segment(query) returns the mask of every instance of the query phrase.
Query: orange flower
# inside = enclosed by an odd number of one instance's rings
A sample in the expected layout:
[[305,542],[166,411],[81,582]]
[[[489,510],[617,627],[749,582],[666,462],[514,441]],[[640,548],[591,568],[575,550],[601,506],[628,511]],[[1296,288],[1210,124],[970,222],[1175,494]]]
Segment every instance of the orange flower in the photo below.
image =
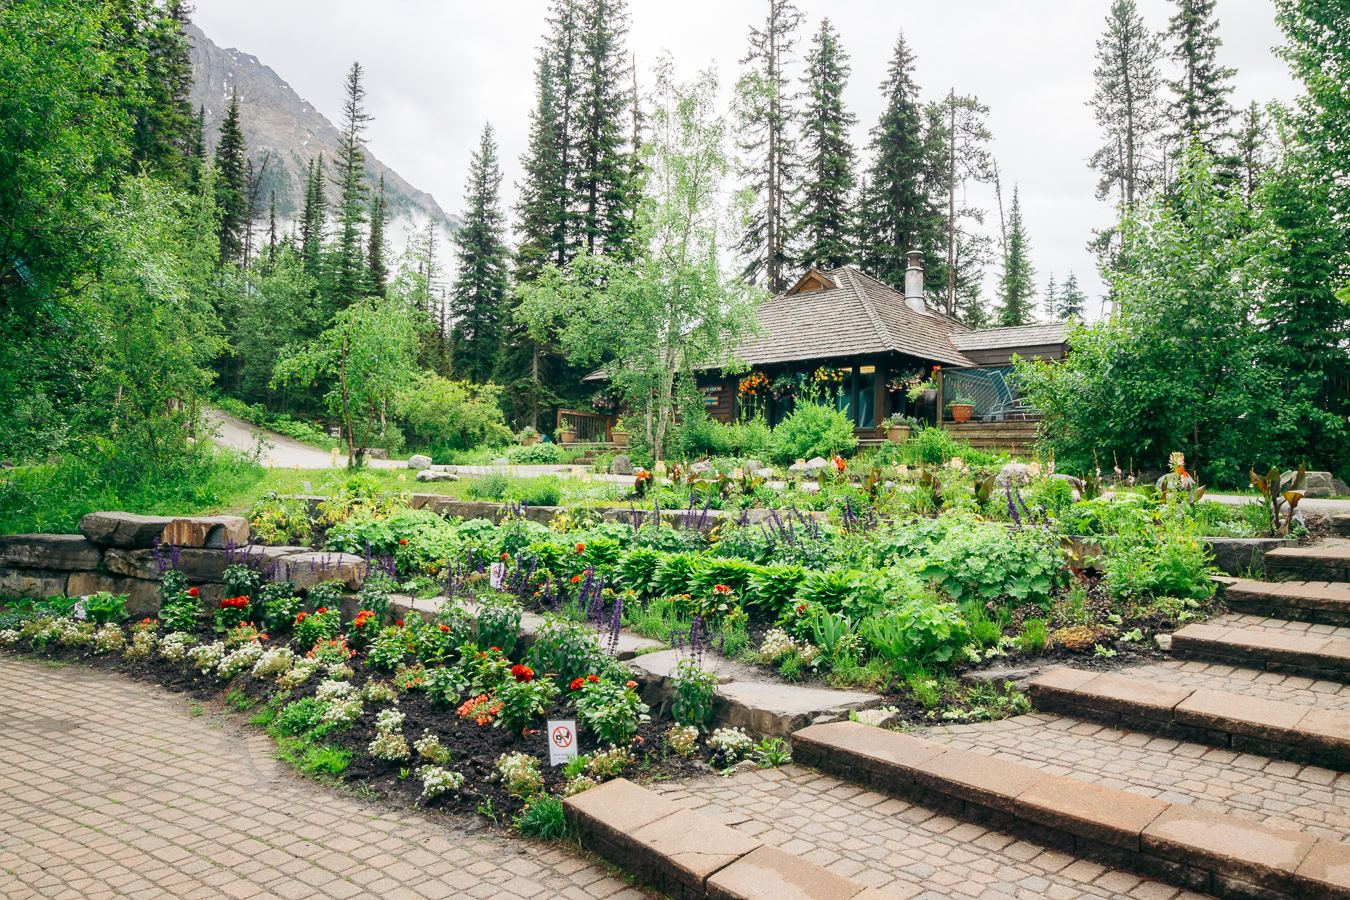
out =
[[577,543],[575,549],[576,553],[580,554],[585,552],[585,543]]
[[634,689],[638,686],[636,682],[631,680],[626,683],[625,687],[630,690]]

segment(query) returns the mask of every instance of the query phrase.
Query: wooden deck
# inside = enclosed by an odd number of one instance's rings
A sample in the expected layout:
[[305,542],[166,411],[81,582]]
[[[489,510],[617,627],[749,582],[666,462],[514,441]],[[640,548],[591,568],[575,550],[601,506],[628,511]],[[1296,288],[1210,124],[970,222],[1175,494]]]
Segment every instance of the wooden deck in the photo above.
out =
[[943,422],[943,427],[955,436],[976,448],[1002,451],[1021,456],[1030,455],[1037,438],[1038,421],[1034,419],[992,422],[969,422],[965,423]]

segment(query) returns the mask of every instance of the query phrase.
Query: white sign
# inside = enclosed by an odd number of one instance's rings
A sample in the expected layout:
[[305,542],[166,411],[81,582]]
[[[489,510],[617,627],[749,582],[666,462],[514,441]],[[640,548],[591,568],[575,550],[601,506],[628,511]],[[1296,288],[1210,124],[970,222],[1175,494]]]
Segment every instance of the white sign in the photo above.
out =
[[313,490],[310,481],[304,480],[302,483],[305,494],[312,494]]
[[564,764],[578,755],[576,739],[576,725],[575,720],[547,721],[547,731],[551,766],[556,766]]
[[490,570],[490,587],[494,590],[501,590],[505,581],[506,573],[506,565],[502,562],[496,562],[491,565]]

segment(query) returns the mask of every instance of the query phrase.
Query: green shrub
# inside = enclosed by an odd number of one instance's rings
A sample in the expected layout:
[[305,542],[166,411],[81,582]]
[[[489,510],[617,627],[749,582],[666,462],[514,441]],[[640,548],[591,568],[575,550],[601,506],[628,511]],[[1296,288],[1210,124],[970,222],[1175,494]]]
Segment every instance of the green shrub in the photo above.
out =
[[1212,565],[1212,554],[1195,520],[1189,517],[1181,502],[1165,504],[1160,513],[1157,525],[1131,527],[1104,541],[1105,558],[1100,562],[1104,569],[1106,589],[1114,598],[1146,602],[1168,597],[1190,600],[1203,600],[1213,595],[1214,587],[1210,577],[1217,572]]
[[775,620],[780,617],[796,595],[805,575],[803,568],[797,565],[774,564],[757,568],[749,576],[743,602],[747,609],[752,609],[765,618]]
[[954,523],[941,538],[930,545],[922,559],[920,575],[957,603],[1010,600],[1017,605],[1032,603],[1047,608],[1051,589],[1062,580],[1065,562],[1057,534],[1030,528],[1010,530],[1002,525],[972,521]]
[[510,498],[534,506],[558,506],[561,502],[563,493],[562,482],[555,476],[550,475],[544,477],[520,479],[509,491]]
[[1021,651],[1029,655],[1038,655],[1044,651],[1048,642],[1048,632],[1046,622],[1040,619],[1029,619],[1024,622],[1024,631],[1018,638],[1018,646]]
[[620,560],[620,571],[623,584],[640,595],[646,595],[651,592],[655,582],[656,571],[664,555],[659,551],[645,547],[633,547]]
[[508,453],[508,458],[513,465],[557,465],[562,463],[564,456],[563,448],[555,443],[541,441],[529,446],[522,446],[514,448]]
[[695,553],[666,554],[657,566],[654,578],[655,592],[662,596],[673,596],[690,592],[692,579],[696,569],[702,565],[705,558]]
[[544,795],[531,801],[514,820],[514,825],[523,835],[544,840],[557,840],[568,836],[570,829],[565,817],[562,801],[556,797]]
[[479,650],[485,650],[491,647],[498,647],[504,655],[511,655],[517,641],[523,610],[520,604],[512,597],[501,594],[482,600],[477,618]]
[[851,420],[834,408],[807,402],[800,405],[774,428],[772,454],[775,460],[782,463],[789,463],[799,458],[828,457],[832,455],[851,455],[858,445]]
[[455,449],[465,449],[482,445],[501,446],[511,441],[512,433],[506,426],[499,401],[502,388],[491,383],[481,385],[451,380],[425,370],[398,397],[395,406],[396,415],[412,433],[428,444]]
[[705,557],[702,564],[690,575],[690,591],[697,595],[710,594],[715,586],[720,584],[729,586],[738,597],[744,596],[750,578],[760,568],[754,564],[741,559],[733,558]]
[[566,686],[576,678],[600,671],[606,663],[605,655],[601,649],[594,631],[583,624],[549,616],[536,633],[535,641],[530,651],[530,662],[536,673],[552,675],[559,686]]
[[685,656],[676,666],[672,674],[674,693],[670,713],[678,724],[697,726],[706,731],[712,724],[715,708],[718,679],[716,675],[701,669],[694,659]]
[[506,475],[499,473],[492,473],[472,479],[467,486],[467,493],[475,499],[494,502],[499,502],[505,499],[512,486],[511,481]]
[[955,438],[952,433],[941,427],[924,427],[905,444],[905,451],[916,464],[941,465],[962,454],[968,446]]
[[902,670],[908,670],[931,663],[949,663],[968,639],[968,629],[955,605],[924,598],[916,598],[905,602],[897,608],[870,617],[862,622],[859,632],[877,653]]

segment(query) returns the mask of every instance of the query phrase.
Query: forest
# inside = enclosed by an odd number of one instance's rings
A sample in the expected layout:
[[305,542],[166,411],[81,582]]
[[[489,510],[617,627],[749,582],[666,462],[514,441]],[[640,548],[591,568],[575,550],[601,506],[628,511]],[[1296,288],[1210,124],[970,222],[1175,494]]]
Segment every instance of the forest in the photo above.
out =
[[[551,433],[556,409],[597,400],[583,376],[602,367],[619,375],[599,402],[633,411],[635,456],[680,458],[702,414],[689,403],[696,368],[734,365],[735,338],[754,330],[754,308],[809,266],[853,265],[898,287],[909,248],[923,249],[931,306],[974,328],[1073,318],[1071,361],[1061,366],[1026,364],[1022,374],[1044,418],[1043,445],[1071,470],[1155,464],[1179,448],[1217,482],[1243,483],[1248,466],[1313,464],[1344,474],[1350,464],[1346,295],[1350,250],[1350,13],[1334,0],[1275,0],[1281,54],[1304,89],[1296,103],[1232,106],[1235,71],[1219,64],[1218,0],[1178,0],[1167,22],[1145,22],[1133,0],[1114,0],[1103,23],[1090,103],[1102,136],[1090,161],[1107,214],[1089,241],[1108,287],[1105,318],[1084,322],[1088,301],[1073,275],[1040,287],[1014,175],[999,169],[983,102],[953,87],[921,92],[920,61],[899,34],[883,85],[884,109],[863,148],[852,144],[847,37],[783,0],[767,0],[723,105],[716,70],[690,71],[663,57],[640,69],[626,42],[632,11],[622,0],[555,0],[541,29],[523,181],[506,187],[491,123],[484,127],[467,176],[452,248],[440,247],[430,227],[395,252],[381,184],[367,177],[364,146],[370,118],[361,63],[346,70],[338,153],[310,160],[305,204],[297,222],[280,223],[244,137],[237,99],[214,135],[192,107],[186,26],[193,11],[183,0],[17,0],[0,5],[0,441],[0,517],[23,515],[40,530],[40,509],[75,491],[107,509],[224,495],[255,466],[247,457],[206,452],[205,406],[248,411],[278,430],[318,443],[334,438],[358,465],[372,448],[447,454],[506,443],[524,427]],[[961,201],[969,183],[993,185],[995,209],[969,208]],[[984,296],[986,270],[997,275],[997,296]]]

